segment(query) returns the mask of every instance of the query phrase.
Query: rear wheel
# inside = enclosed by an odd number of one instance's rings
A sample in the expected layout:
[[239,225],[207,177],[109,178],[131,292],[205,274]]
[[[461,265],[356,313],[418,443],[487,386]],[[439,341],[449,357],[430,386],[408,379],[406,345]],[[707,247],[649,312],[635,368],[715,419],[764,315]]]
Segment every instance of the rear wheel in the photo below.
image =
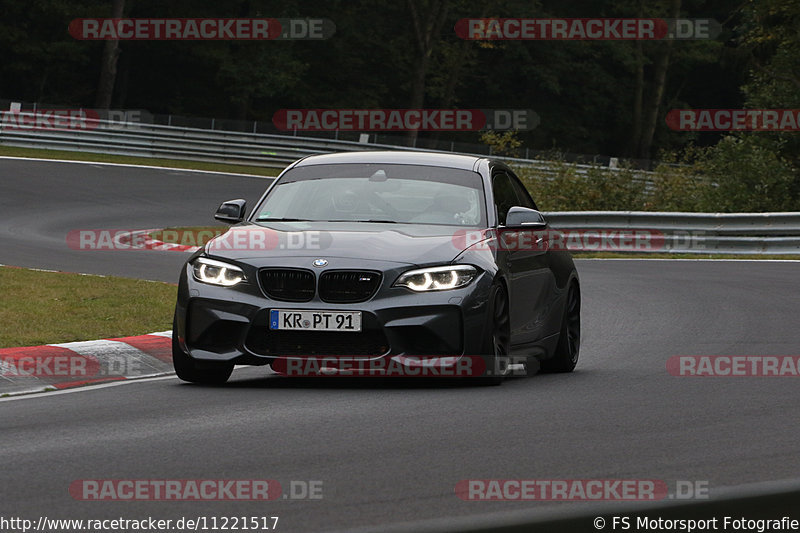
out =
[[173,355],[173,365],[176,373],[179,378],[184,381],[203,384],[222,384],[226,382],[232,373],[234,365],[229,363],[219,362],[199,362],[192,358],[180,348],[175,331],[175,326],[173,323],[172,351]]
[[541,368],[542,372],[559,373],[572,372],[578,362],[580,343],[580,315],[581,301],[579,285],[574,281],[569,288],[558,342],[554,357],[541,361]]

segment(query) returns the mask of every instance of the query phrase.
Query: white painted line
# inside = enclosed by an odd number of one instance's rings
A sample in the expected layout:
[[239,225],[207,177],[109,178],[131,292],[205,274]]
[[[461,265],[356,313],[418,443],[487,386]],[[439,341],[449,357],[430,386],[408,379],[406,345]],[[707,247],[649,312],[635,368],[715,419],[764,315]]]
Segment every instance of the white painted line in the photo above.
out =
[[0,264],[0,267],[4,267],[18,269],[33,271],[38,272],[53,273],[57,273],[76,274],[86,276],[102,277],[104,278],[109,276],[97,274],[79,273],[60,271],[56,270],[35,268],[29,267],[22,267],[11,265]]
[[181,168],[146,165],[141,165],[130,163],[117,163],[93,161],[69,160],[40,158],[13,156],[0,156],[0,159],[47,162],[82,164],[127,167],[165,170],[187,172],[197,173],[216,174],[266,179],[275,179],[275,176],[267,176],[255,174],[236,173],[230,172],[204,170]]
[[[54,387],[50,386],[45,389],[37,389],[29,391],[9,393],[7,397],[0,398],[0,402],[4,402],[31,399],[48,398],[65,394],[83,392],[135,383],[147,382],[172,379],[179,379],[172,373],[160,373],[121,380],[94,385],[89,385],[60,390],[48,391]],[[35,394],[40,392],[46,392],[46,394]]]
[[[65,271],[52,270],[27,267],[23,267],[12,265],[0,264],[0,267],[2,267],[40,272],[66,274],[73,274],[83,276],[97,277],[106,278],[111,276],[96,274]],[[134,278],[125,278],[121,276],[112,276],[123,279],[129,279],[139,281],[154,283],[159,283],[171,285],[178,285],[174,283],[157,280],[153,280]]]

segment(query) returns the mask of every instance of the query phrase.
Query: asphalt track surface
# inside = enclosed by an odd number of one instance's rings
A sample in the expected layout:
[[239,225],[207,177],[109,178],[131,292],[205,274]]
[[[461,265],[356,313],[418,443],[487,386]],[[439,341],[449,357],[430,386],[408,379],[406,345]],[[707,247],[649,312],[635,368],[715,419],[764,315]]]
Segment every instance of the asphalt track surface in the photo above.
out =
[[[707,481],[710,491],[751,483],[796,478],[800,469],[800,410],[797,378],[686,378],[669,376],[664,365],[672,355],[797,355],[800,350],[797,327],[800,300],[797,296],[798,262],[578,261],[583,290],[583,341],[579,366],[572,375],[544,375],[507,381],[499,388],[438,381],[298,380],[270,375],[262,368],[237,369],[227,387],[187,385],[174,378],[0,401],[0,516],[67,518],[170,518],[206,516],[280,516],[278,531],[293,532],[338,530],[432,519],[529,510],[546,512],[567,506],[579,513],[587,503],[509,502],[465,502],[453,495],[456,482],[466,479],[660,479],[673,488],[676,480]],[[171,171],[0,160],[0,263],[174,281],[184,254],[173,252],[88,252],[67,250],[64,237],[68,229],[149,227],[207,224],[219,201],[240,196],[254,201],[267,183],[262,179]],[[287,488],[291,480],[322,480],[323,499],[310,501],[238,502],[81,502],[67,492],[71,482],[82,479],[275,479]]]
[[175,282],[186,254],[178,252],[154,252],[130,250],[75,250],[67,245],[67,233],[72,230],[126,230],[188,226],[207,226],[220,225],[212,217],[220,202],[243,197],[251,207],[260,197],[272,179],[247,176],[111,165],[27,161],[0,158],[0,264],[130,277]]

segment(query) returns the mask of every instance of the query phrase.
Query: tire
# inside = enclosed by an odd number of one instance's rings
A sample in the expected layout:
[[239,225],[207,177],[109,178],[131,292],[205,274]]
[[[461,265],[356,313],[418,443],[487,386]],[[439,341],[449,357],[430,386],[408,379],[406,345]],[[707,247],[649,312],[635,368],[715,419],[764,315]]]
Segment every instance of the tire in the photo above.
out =
[[580,346],[580,310],[581,304],[580,289],[577,282],[572,282],[568,290],[558,343],[553,357],[541,361],[541,371],[549,373],[567,373],[573,371],[578,361]]
[[[490,364],[493,370],[498,370],[497,357],[503,357],[507,358],[510,352],[510,323],[507,291],[501,283],[496,283],[491,287],[488,301],[487,324],[487,330],[490,334],[485,336],[481,353],[487,361],[487,368]],[[485,385],[500,385],[505,376],[497,375],[477,378],[479,383]]]
[[194,383],[205,384],[223,384],[229,379],[235,365],[228,363],[204,362],[200,368],[198,362],[192,358],[180,348],[175,331],[175,326],[173,323],[172,351],[173,357],[173,364],[176,374],[181,380]]

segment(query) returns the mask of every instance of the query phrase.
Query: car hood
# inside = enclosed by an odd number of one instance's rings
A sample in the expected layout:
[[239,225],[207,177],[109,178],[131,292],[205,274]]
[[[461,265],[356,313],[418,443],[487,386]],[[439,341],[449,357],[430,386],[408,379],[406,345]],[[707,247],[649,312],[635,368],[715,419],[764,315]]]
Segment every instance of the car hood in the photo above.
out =
[[288,222],[257,224],[247,222],[234,226],[226,233],[207,243],[205,252],[209,255],[243,261],[255,259],[312,257],[317,258],[343,258],[382,261],[419,265],[450,262],[464,250],[464,233],[481,231],[476,229],[466,230],[462,227],[415,224]]

